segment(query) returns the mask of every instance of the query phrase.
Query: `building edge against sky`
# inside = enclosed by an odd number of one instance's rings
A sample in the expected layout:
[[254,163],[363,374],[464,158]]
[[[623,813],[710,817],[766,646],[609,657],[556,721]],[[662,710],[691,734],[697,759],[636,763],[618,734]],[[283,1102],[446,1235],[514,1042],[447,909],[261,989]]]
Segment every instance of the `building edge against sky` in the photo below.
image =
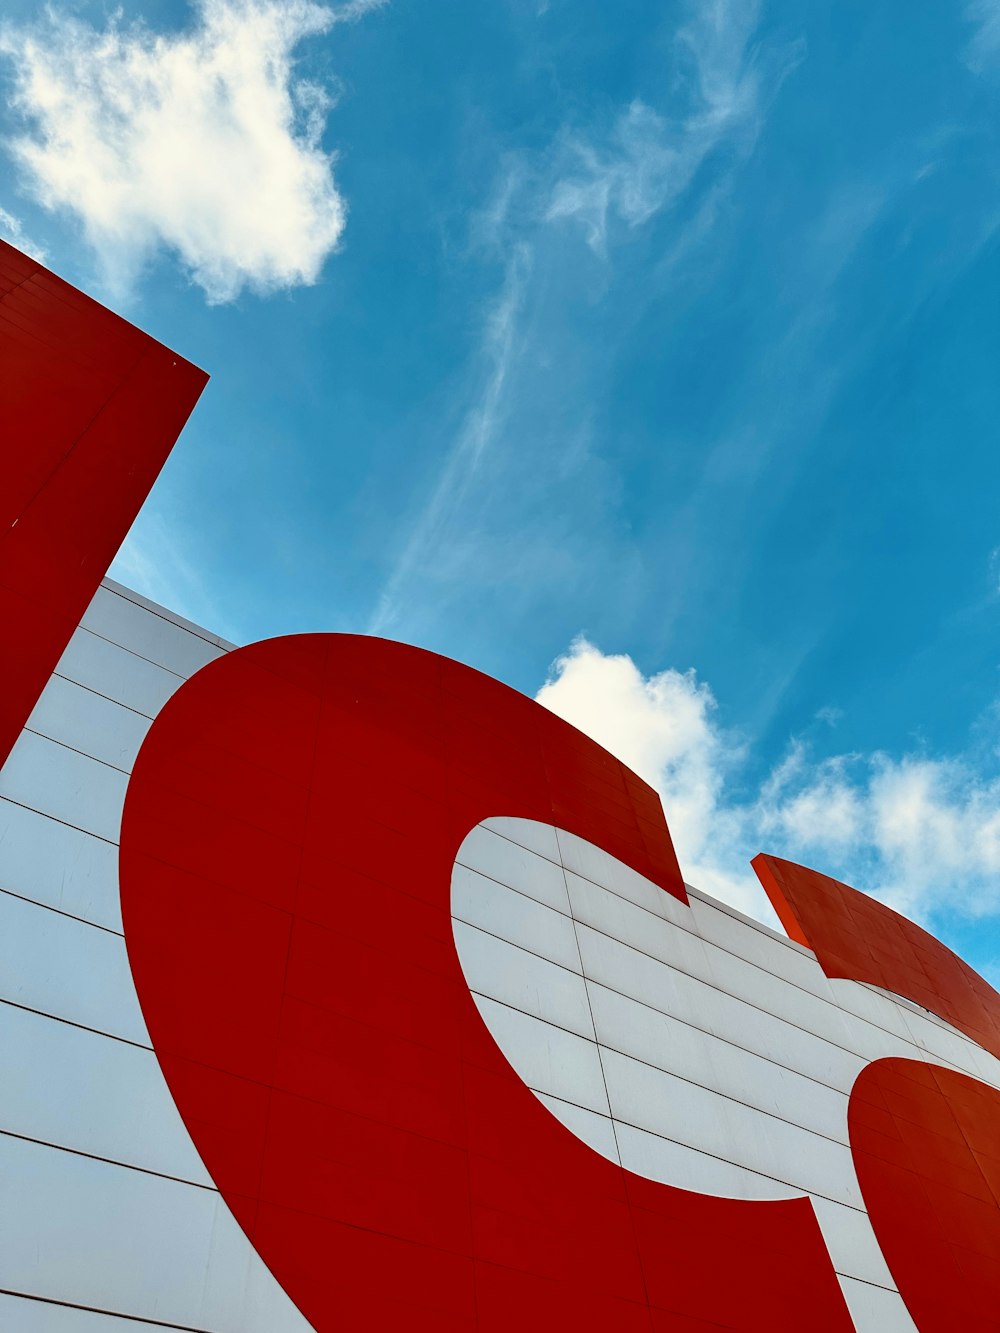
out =
[[9,757],[0,774],[0,1021],[9,1080],[0,1094],[0,1144],[8,1199],[0,1229],[0,1315],[25,1333],[170,1328],[212,1333],[410,1326],[444,1328],[550,1327],[931,1330],[992,1327],[1000,1265],[1000,1014],[995,993],[932,938],[836,882],[770,859],[763,866],[793,939],[786,939],[683,886],[653,793],[608,754],[532,702],[456,663],[385,641],[318,633],[239,649],[101,577],[205,381],[202,373],[5,246],[2,343],[8,433],[3,464],[11,507],[0,556]]

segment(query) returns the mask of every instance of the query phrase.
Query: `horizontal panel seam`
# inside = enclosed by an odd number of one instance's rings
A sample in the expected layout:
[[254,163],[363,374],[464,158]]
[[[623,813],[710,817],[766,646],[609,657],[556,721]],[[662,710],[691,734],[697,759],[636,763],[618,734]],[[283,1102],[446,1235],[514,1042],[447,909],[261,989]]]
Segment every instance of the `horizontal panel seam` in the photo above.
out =
[[[106,693],[59,670],[54,670],[51,678],[57,678],[69,684],[136,716],[151,722],[155,719],[156,714],[149,713],[125,703],[120,699]],[[44,692],[39,701],[44,701]],[[183,684],[183,678],[179,678]]]
[[77,629],[76,633],[85,633],[122,651],[177,678],[181,683],[190,678],[157,660],[146,656],[116,639],[111,638],[95,629],[81,622]]
[[28,1135],[0,1127],[0,1136],[31,1144],[85,1159],[110,1165],[123,1170],[127,1170],[201,1190],[208,1193],[219,1194],[218,1188],[214,1183],[206,1184],[184,1177],[142,1166],[133,1162],[128,1162]]
[[78,1311],[98,1314],[125,1321],[144,1324],[153,1327],[169,1330],[173,1333],[214,1333],[211,1329],[165,1322],[153,1317],[130,1314],[101,1307],[96,1307],[13,1289],[0,1288],[0,1296],[6,1296]]
[[[583,1041],[590,1041],[598,1048],[603,1047],[609,1051],[646,1068],[720,1097],[734,1105],[738,1105],[774,1120],[780,1124],[785,1124],[849,1151],[849,1144],[820,1131],[787,1119],[773,1112],[716,1089],[708,1087],[687,1076],[669,1070],[665,1070],[649,1061],[624,1051],[606,1041],[592,1039],[549,1019],[540,1018],[511,1004],[479,991],[471,990],[475,995],[573,1036]],[[833,1089],[846,1103],[849,1095]],[[634,1128],[645,1128],[639,1125]]]
[[[799,1197],[813,1197],[838,1207],[844,1208],[860,1216],[868,1217],[867,1210],[790,1181],[786,1181],[753,1168],[675,1139],[642,1125],[638,1125],[620,1115],[608,1116],[589,1107],[543,1089],[526,1084],[537,1097],[545,1097],[587,1112],[655,1139],[737,1169],[764,1181],[770,1181],[789,1190],[795,1190]],[[668,1182],[657,1180],[620,1163],[614,1163],[629,1174],[674,1188],[686,1189],[686,1186],[673,1186]],[[738,1202],[745,1202],[736,1196],[705,1194],[709,1197],[733,1199]],[[759,1200],[766,1203],[772,1200]]]
[[59,739],[51,736],[31,726],[25,726],[24,731],[57,746],[88,759],[101,765],[128,778],[131,774],[131,769],[125,769],[121,767]]
[[124,940],[124,932],[79,916],[63,909],[8,888],[0,886],[0,893],[41,909],[51,912],[83,925],[91,927],[120,938]]
[[[510,836],[488,827],[484,820],[478,827],[483,827],[485,831],[503,839],[520,850],[536,857],[550,865],[554,865],[594,886],[605,890],[621,901],[646,913],[657,920],[666,921],[693,938],[735,958],[767,975],[776,975],[767,968],[733,949],[707,939],[699,932],[643,906],[607,884],[603,884],[576,869],[553,861],[547,856],[518,842]],[[691,885],[685,883],[685,887],[701,906],[720,914],[752,931],[766,941],[777,945],[798,956],[818,961],[813,950],[781,935],[760,922],[756,921],[719,900],[714,899]],[[971,1045],[978,1045],[931,1010],[895,993],[865,982],[855,982],[866,990],[896,1003],[900,1003],[920,1017],[926,1018],[949,1035],[967,1041]],[[480,868],[466,864],[457,856],[455,862],[465,868],[526,897],[532,897],[528,894],[490,875]],[[781,978],[788,984],[839,1011],[841,1007],[812,990],[786,978]],[[880,1025],[858,1015],[853,1015],[884,1031]],[[541,904],[563,915],[559,908],[552,908],[550,904]],[[829,982],[839,979],[826,977]]]
[[49,819],[54,822],[90,837],[109,846],[117,848],[119,846],[118,842],[60,817],[50,813],[40,810],[36,807],[14,797],[6,792],[2,792],[0,796],[0,801],[7,801],[11,804],[28,811],[42,818]]
[[[697,941],[707,948],[715,949],[720,953],[736,959],[766,976],[771,977],[776,977],[780,982],[789,986],[801,993],[810,996],[819,1003],[827,1006],[832,1013],[840,1014],[847,1013],[861,1022],[898,1040],[906,1040],[890,1030],[873,1021],[855,1013],[851,1010],[847,1010],[813,991],[800,985],[796,982],[772,972],[729,948],[707,939],[698,932],[638,904],[606,885],[598,883],[581,874],[577,871],[564,867],[567,871],[597,888],[609,893],[619,901],[644,913],[655,921],[664,923],[677,929],[686,936]],[[469,865],[462,861],[458,856],[455,863],[461,865],[465,869],[480,875],[484,878],[522,896],[563,916],[575,923],[584,926],[617,942],[635,950],[654,961],[662,963],[664,961],[653,954],[651,954],[635,945],[630,944],[611,935],[606,931],[575,915],[572,905],[572,898],[569,903],[570,909],[568,913],[563,912],[549,904],[543,903],[514,886],[497,879],[477,867]],[[724,994],[727,994],[743,1003],[748,1002],[714,984],[696,976],[683,968],[672,964],[666,964],[685,975]],[[809,1029],[801,1029],[800,1025],[792,1023],[788,1020],[782,1019],[794,1027],[807,1031]],[[776,1018],[781,1018],[769,1010],[764,1010]],[[945,1028],[949,1035],[953,1035],[951,1028]],[[539,857],[549,864],[554,864],[546,858]],[[831,1045],[840,1046],[835,1042],[830,1042]],[[525,852],[530,849],[520,848]],[[830,1041],[828,1037],[822,1040]],[[529,949],[525,952],[534,952]],[[520,844],[511,844],[517,846]]]
[[0,996],[0,1004],[19,1010],[93,1034],[100,1036],[149,1053],[156,1053],[151,1045],[73,1020],[8,998]]
[[[759,1052],[752,1051],[739,1043],[718,1035],[692,1021],[684,1020],[671,1013],[633,995],[628,994],[605,982],[589,976],[585,973],[580,973],[531,950],[516,944],[479,926],[473,925],[453,916],[453,920],[458,920],[462,924],[483,934],[487,935],[512,948],[518,949],[528,955],[550,964],[571,975],[579,977],[586,983],[591,983],[638,1004],[654,1013],[660,1014],[709,1037],[735,1049],[740,1050],[778,1068],[799,1076],[818,1086],[836,1092],[842,1092],[835,1085],[827,1083],[810,1075],[804,1073],[769,1057],[763,1055]],[[762,1008],[759,1012],[766,1013],[777,1022],[784,1023],[797,1031],[803,1032],[817,1041],[821,1042],[860,1060],[866,1059],[860,1052],[855,1052],[809,1030],[800,1027],[789,1020]],[[653,961],[659,962],[663,966],[671,968],[687,978],[707,987],[720,995],[724,995],[745,1007],[753,1013],[755,1006],[737,996],[731,994],[712,984],[683,971],[679,968],[673,968],[673,965],[664,963],[660,960],[653,957]],[[484,998],[493,999],[507,1007],[517,1009],[515,1006],[490,996]],[[633,948],[622,941],[614,940],[626,948]],[[635,950],[643,956],[652,958],[652,955],[643,954],[641,950]],[[520,1010],[517,1012],[524,1012],[530,1017],[538,1017]],[[954,1066],[959,1072],[963,1072],[958,1066]],[[611,935],[604,938],[615,939]],[[475,992],[470,982],[470,990]],[[901,1038],[895,1039],[901,1041],[906,1040]],[[553,1027],[561,1025],[553,1023]],[[588,926],[588,929],[595,929]],[[571,1029],[562,1029],[567,1031]]]
[[226,646],[229,642],[216,635],[211,631],[197,625],[193,622],[180,617],[175,618],[168,608],[160,608],[149,599],[135,600],[143,596],[124,585],[111,586],[112,581],[107,578],[101,580],[100,589],[110,594],[167,624],[226,652],[234,651],[239,645]]

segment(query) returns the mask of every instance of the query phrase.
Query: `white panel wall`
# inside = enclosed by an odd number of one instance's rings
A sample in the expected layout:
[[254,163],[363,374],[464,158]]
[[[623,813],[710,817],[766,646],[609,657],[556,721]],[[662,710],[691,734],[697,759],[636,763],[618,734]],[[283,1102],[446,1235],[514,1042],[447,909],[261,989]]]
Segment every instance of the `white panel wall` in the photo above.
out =
[[117,875],[117,844],[127,776],[152,719],[182,681],[232,646],[107,580],[98,592],[0,775],[0,1120],[0,1326],[14,1333],[140,1333],[173,1328],[209,1333],[308,1333],[309,1327],[269,1274],[220,1199],[180,1119],[149,1044],[131,977],[121,927]]
[[935,1060],[1000,1087],[1000,1062],[920,1008],[857,983],[827,980],[810,951],[690,889],[689,907],[573,834],[506,817],[490,820],[469,834],[459,853],[452,884],[453,926],[460,959],[482,1015],[506,1057],[555,1117],[597,1151],[635,1173],[689,1190],[741,1199],[811,1198],[859,1333],[913,1333],[914,1326],[894,1285],[865,1211],[848,1143],[847,1110],[851,1086],[868,1061],[890,1056]]

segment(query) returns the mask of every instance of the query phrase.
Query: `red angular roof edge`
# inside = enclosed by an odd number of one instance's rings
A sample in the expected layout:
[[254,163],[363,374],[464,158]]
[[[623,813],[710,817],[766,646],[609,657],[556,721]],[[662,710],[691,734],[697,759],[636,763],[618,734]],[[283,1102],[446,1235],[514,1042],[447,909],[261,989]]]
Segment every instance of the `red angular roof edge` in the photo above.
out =
[[47,681],[141,507],[209,378],[203,371],[9,245],[0,240],[0,659],[4,664],[4,687],[0,708],[0,765],[6,760]]

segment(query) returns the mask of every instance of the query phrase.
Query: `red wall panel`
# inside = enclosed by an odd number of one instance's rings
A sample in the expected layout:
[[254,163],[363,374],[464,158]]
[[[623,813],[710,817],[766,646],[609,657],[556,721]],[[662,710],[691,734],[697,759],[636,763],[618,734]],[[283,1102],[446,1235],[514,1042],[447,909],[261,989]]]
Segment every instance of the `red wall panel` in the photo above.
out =
[[208,379],[205,373],[0,240],[0,660],[4,665],[4,686],[0,700],[0,764],[6,759],[43,687],[108,568]]
[[883,1251],[903,1299],[921,1333],[995,1333],[1000,1326],[1000,1092],[956,1071],[903,1059],[885,1059],[869,1065],[859,1077],[852,1092],[849,1111],[850,1140],[860,1186]]

